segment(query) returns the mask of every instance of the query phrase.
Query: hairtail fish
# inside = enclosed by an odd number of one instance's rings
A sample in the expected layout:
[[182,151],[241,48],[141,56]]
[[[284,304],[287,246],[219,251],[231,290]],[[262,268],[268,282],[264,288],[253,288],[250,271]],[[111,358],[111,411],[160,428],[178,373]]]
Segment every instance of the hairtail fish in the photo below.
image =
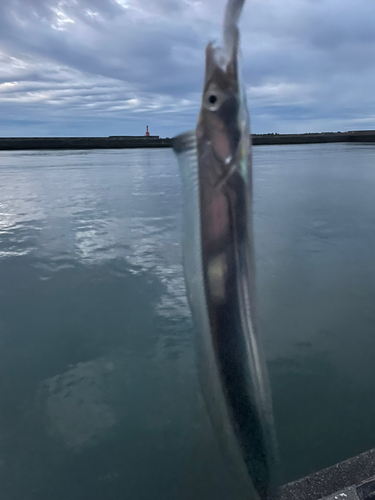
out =
[[197,329],[197,355],[202,391],[211,421],[222,448],[238,478],[248,489],[250,499],[265,499],[270,492],[275,445],[273,420],[268,378],[256,322],[252,195],[251,140],[246,95],[239,78],[239,31],[237,25],[245,0],[229,0],[225,12],[222,48],[210,43],[206,49],[206,66],[201,108],[196,129],[174,138],[174,150],[177,156],[183,181],[184,201],[184,224],[183,245],[185,278],[189,303]]

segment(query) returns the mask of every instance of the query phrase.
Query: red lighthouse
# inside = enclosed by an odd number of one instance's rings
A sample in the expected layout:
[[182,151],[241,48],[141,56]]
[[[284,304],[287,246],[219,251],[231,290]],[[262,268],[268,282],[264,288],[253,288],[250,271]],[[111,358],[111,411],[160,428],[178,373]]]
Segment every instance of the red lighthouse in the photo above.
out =
[[146,137],[147,137],[151,136],[150,135],[148,128],[149,128],[147,124],[146,129],[146,135],[145,133]]

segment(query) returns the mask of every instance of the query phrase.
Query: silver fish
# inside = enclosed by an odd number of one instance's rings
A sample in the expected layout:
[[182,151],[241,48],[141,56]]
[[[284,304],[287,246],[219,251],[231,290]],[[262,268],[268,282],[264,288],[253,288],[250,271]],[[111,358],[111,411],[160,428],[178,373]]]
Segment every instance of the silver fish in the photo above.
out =
[[198,330],[197,352],[202,390],[211,421],[224,451],[232,463],[232,468],[248,490],[250,499],[265,499],[270,490],[274,452],[273,420],[267,373],[256,324],[254,256],[252,217],[252,187],[251,142],[245,91],[240,84],[238,67],[239,33],[237,26],[244,0],[228,0],[224,23],[223,48],[207,45],[205,78],[201,109],[196,130],[174,138],[174,150],[177,156],[183,180],[185,211],[185,224],[183,237],[185,278],[190,307]]

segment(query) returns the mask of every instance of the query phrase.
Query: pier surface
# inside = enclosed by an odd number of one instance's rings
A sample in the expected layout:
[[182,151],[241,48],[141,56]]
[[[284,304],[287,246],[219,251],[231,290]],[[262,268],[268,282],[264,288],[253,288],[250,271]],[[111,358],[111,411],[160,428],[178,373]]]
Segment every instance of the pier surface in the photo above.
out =
[[294,482],[285,485],[281,487],[279,494],[275,496],[275,500],[375,500],[375,448],[364,453],[310,475]]

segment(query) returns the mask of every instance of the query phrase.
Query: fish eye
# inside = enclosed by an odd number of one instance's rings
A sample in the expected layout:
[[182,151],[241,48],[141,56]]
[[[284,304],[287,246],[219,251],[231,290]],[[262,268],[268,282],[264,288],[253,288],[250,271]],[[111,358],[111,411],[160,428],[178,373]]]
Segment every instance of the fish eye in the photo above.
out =
[[208,91],[205,96],[204,103],[205,107],[211,111],[217,111],[219,108],[222,102],[222,96],[220,92],[211,90],[208,90]]

